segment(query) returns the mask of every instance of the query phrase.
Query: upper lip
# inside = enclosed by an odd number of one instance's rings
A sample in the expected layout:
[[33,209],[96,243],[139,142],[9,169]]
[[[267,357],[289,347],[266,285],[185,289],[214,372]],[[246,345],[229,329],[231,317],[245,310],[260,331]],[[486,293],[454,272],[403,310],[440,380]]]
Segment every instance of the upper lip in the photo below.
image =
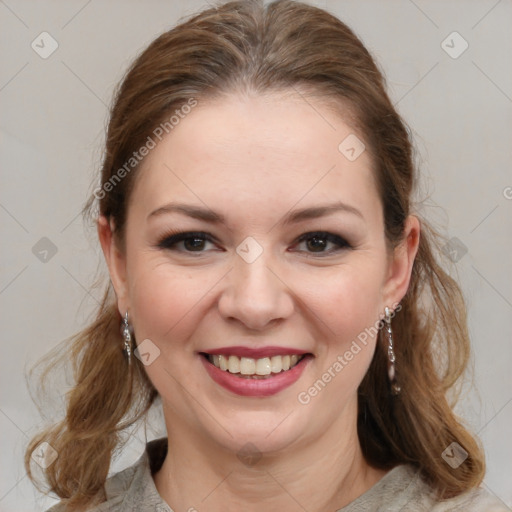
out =
[[243,346],[230,346],[228,347],[223,347],[215,349],[200,351],[203,353],[211,355],[234,355],[240,357],[244,357],[256,359],[281,355],[292,355],[294,354],[299,355],[308,354],[308,351],[289,347],[275,346],[270,346],[254,348]]

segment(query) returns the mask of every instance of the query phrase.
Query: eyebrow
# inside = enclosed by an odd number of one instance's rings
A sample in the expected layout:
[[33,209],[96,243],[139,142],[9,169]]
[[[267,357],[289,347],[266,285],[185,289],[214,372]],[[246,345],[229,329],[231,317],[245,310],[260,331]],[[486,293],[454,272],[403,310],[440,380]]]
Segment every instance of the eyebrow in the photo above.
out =
[[[344,212],[352,214],[359,217],[364,221],[364,217],[360,210],[339,200],[338,202],[292,211],[288,213],[280,223],[284,225],[288,225],[311,219],[315,219],[338,212]],[[192,218],[215,224],[227,223],[224,215],[207,208],[181,203],[174,202],[162,206],[153,211],[148,215],[147,219],[170,213],[180,213]]]

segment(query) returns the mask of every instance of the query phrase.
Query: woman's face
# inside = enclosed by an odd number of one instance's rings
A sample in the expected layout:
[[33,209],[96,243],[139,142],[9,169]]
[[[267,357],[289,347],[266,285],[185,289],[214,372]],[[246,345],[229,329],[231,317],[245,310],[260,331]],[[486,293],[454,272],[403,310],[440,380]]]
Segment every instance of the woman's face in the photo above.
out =
[[[298,97],[273,95],[248,97],[234,96],[208,104],[198,104],[147,156],[130,200],[126,228],[126,252],[107,255],[121,315],[128,309],[146,371],[162,398],[169,430],[181,428],[235,451],[250,442],[262,451],[282,450],[319,437],[327,428],[343,429],[344,422],[354,423],[357,388],[368,369],[376,344],[375,328],[386,306],[395,306],[406,292],[412,260],[406,250],[394,260],[387,258],[382,209],[372,174],[370,156],[347,123],[318,103]],[[170,238],[176,232],[194,232],[186,238]]]

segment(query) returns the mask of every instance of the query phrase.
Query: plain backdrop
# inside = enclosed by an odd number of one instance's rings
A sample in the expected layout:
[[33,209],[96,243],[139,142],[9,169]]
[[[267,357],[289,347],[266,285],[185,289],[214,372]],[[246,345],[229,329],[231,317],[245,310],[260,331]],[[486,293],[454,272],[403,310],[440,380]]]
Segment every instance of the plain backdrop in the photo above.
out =
[[[45,511],[56,499],[39,495],[26,477],[22,462],[24,447],[43,421],[28,392],[24,374],[42,355],[85,325],[100,299],[100,289],[90,289],[101,255],[94,233],[84,226],[79,214],[100,164],[104,131],[113,90],[130,61],[156,36],[173,26],[178,19],[208,4],[202,1],[69,0],[65,2],[0,0],[1,44],[0,88],[1,114],[1,173],[0,196],[1,245],[0,304],[1,317],[0,400],[0,511]],[[327,1],[311,2],[332,12],[352,27],[375,56],[386,75],[392,99],[414,135],[422,175],[419,198],[428,198],[416,207],[451,240],[445,252],[461,282],[468,304],[470,330],[473,344],[475,386],[467,390],[456,410],[483,442],[489,468],[483,485],[510,507],[512,503],[512,346],[512,271],[512,175],[511,171],[512,99],[512,1],[500,0],[383,0]],[[111,468],[114,472],[134,462],[142,452],[145,439],[159,435],[158,424],[149,432],[137,431]],[[43,414],[54,414],[49,404]]]

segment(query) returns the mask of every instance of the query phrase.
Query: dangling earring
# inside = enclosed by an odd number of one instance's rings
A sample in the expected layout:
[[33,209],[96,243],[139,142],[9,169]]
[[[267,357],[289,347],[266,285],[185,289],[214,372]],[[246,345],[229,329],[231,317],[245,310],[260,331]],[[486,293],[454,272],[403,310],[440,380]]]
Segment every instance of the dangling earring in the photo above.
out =
[[128,361],[129,366],[131,363],[131,351],[132,339],[130,326],[128,320],[128,310],[125,315],[121,329],[122,334],[124,341],[123,353]]
[[400,393],[401,389],[396,380],[396,374],[395,363],[396,359],[394,351],[391,324],[391,312],[389,308],[385,306],[385,320],[386,324],[385,326],[387,335],[388,343],[388,347],[387,351],[388,357],[388,375],[390,383],[391,388],[391,392],[393,395],[397,395]]

